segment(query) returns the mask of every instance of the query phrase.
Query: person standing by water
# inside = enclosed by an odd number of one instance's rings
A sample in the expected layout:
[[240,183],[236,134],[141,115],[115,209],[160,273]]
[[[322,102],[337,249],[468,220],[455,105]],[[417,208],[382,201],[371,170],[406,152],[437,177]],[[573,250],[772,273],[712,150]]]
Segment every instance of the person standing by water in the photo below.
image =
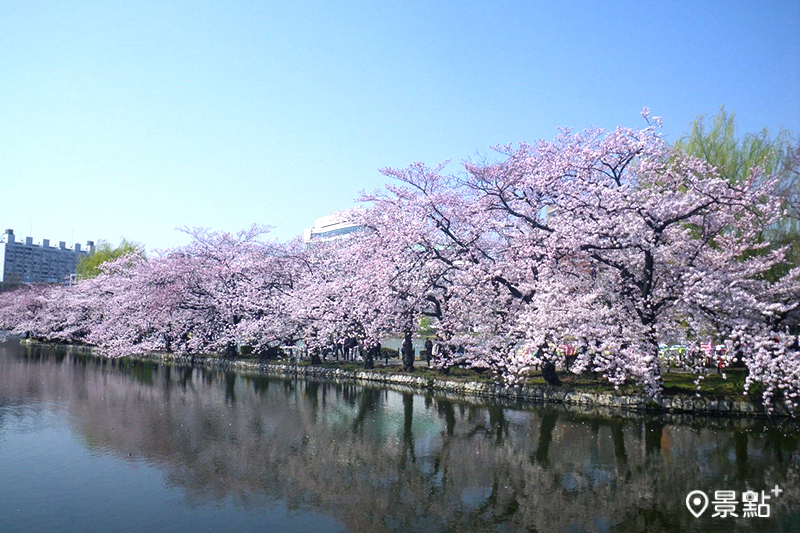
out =
[[427,338],[424,344],[426,353],[426,359],[428,367],[430,368],[431,364],[432,357],[433,343],[431,339]]

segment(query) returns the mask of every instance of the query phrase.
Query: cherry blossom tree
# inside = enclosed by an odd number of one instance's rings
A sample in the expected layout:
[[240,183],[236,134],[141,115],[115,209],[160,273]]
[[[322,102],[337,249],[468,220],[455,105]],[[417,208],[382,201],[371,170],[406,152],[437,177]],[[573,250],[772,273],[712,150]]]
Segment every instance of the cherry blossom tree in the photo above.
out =
[[234,234],[189,228],[183,229],[193,238],[187,246],[165,252],[150,260],[142,258],[133,265],[113,264],[101,280],[107,282],[104,308],[106,329],[96,331],[94,339],[101,346],[113,346],[120,350],[144,349],[193,353],[214,352],[233,355],[239,345],[246,344],[258,351],[264,350],[271,343],[282,338],[285,310],[282,302],[293,284],[292,260],[286,252],[293,244],[283,246],[258,240],[268,229],[258,225]]
[[[755,173],[743,182],[731,183],[702,161],[670,151],[654,125],[640,130],[620,128],[609,134],[596,129],[577,134],[565,131],[553,142],[498,148],[504,159],[497,163],[466,163],[466,176],[458,179],[418,165],[386,172],[401,183],[364,198],[375,204],[362,223],[375,231],[370,245],[384,254],[379,263],[392,266],[373,290],[390,286],[392,294],[432,303],[438,327],[448,330],[448,338],[465,347],[472,364],[486,364],[508,380],[523,376],[531,365],[550,364],[556,345],[567,341],[580,346],[576,372],[590,367],[618,385],[633,378],[652,395],[661,390],[658,344],[668,339],[696,344],[703,337],[731,338],[738,323],[775,332],[780,322],[766,320],[772,313],[786,316],[797,308],[797,275],[788,276],[781,285],[782,303],[771,297],[762,275],[784,260],[782,253],[752,254],[756,234],[780,216],[780,203],[770,191],[770,181]],[[425,306],[416,304],[405,317],[426,312]],[[437,274],[426,283],[419,276],[433,269]]]
[[[508,158],[496,165],[468,165],[468,184],[489,199],[488,209],[499,214],[500,223],[493,227],[523,252],[520,256],[507,255],[506,267],[518,273],[504,278],[537,280],[532,292],[517,290],[529,304],[517,315],[523,338],[533,346],[523,353],[540,357],[543,345],[566,337],[593,344],[576,369],[590,366],[618,385],[631,378],[641,383],[651,395],[660,391],[658,343],[669,338],[695,342],[703,335],[731,336],[733,323],[720,321],[723,316],[739,317],[761,308],[763,316],[775,300],[763,300],[764,284],[756,281],[784,258],[781,253],[750,255],[756,233],[773,222],[780,213],[780,202],[771,194],[769,182],[756,174],[736,185],[717,175],[715,169],[694,158],[672,154],[653,126],[639,130],[620,128],[608,134],[596,129],[574,135],[565,131],[555,142],[501,149]],[[797,294],[796,275],[784,281],[783,295]],[[780,311],[785,317],[798,304],[785,296]],[[568,299],[580,300],[580,305],[568,305]]]
[[188,246],[163,252],[149,259],[140,253],[130,254],[102,265],[100,275],[71,286],[34,287],[5,297],[12,304],[3,306],[3,317],[16,331],[25,331],[38,338],[66,342],[89,342],[100,347],[110,355],[124,355],[154,351],[189,353],[213,352],[231,354],[243,343],[260,352],[286,335],[285,302],[295,280],[297,241],[285,244],[269,243],[258,240],[267,228],[254,226],[235,235],[198,229],[185,229],[192,239]]
[[[451,176],[441,174],[444,164],[432,169],[418,162],[406,169],[384,169],[383,173],[397,180],[382,190],[362,195],[361,201],[369,203],[371,209],[363,210],[356,221],[367,229],[359,244],[371,250],[373,291],[381,293],[384,308],[394,311],[383,315],[382,329],[403,334],[404,367],[410,369],[414,363],[410,352],[411,336],[422,316],[429,317],[436,336],[436,356],[434,362],[444,373],[457,362],[483,367],[493,367],[498,360],[497,352],[488,348],[488,341],[500,339],[498,335],[490,335],[491,325],[476,319],[485,311],[491,315],[502,306],[486,305],[487,292],[496,291],[497,280],[489,278],[490,284],[486,287],[487,272],[496,260],[496,236],[483,225],[490,220],[478,197]],[[466,349],[467,344],[482,345],[480,349]]]
[[302,340],[316,363],[325,351],[347,339],[358,339],[369,367],[373,348],[385,335],[403,335],[403,369],[413,371],[412,337],[421,317],[430,317],[437,347],[435,364],[444,372],[457,363],[490,370],[501,380],[515,383],[528,377],[533,368],[541,368],[550,383],[558,383],[555,367],[565,361],[558,347],[567,344],[575,349],[574,372],[592,370],[617,386],[633,381],[655,397],[662,389],[659,344],[666,342],[696,345],[710,337],[726,343],[748,369],[747,388],[760,384],[766,404],[781,395],[795,405],[800,394],[800,357],[796,339],[785,332],[800,309],[800,268],[786,260],[786,249],[764,241],[765,230],[783,215],[781,199],[773,192],[774,180],[755,166],[747,177],[731,181],[709,164],[668,146],[659,135],[658,120],[645,113],[647,128],[562,132],[555,140],[497,147],[496,160],[468,161],[457,176],[417,163],[405,169],[383,169],[394,182],[360,198],[364,206],[344,215],[363,229],[344,238],[304,246],[296,239],[286,244],[261,240],[268,228],[257,225],[236,234],[189,228],[190,244],[147,257],[135,253],[103,265],[100,275],[69,287],[35,287],[0,295],[0,326],[50,340],[93,343],[115,356],[148,351],[234,354],[242,344],[261,352],[280,342]]
[[355,338],[364,340],[368,337],[378,338],[367,331],[367,323],[360,319],[358,311],[366,306],[355,307],[355,302],[364,303],[366,294],[358,293],[357,272],[362,269],[365,258],[358,255],[360,251],[354,244],[354,238],[317,242],[308,247],[297,282],[288,300],[287,309],[297,337],[301,339],[310,352],[312,363],[320,363],[320,354],[330,351],[334,352],[344,344],[345,339]]

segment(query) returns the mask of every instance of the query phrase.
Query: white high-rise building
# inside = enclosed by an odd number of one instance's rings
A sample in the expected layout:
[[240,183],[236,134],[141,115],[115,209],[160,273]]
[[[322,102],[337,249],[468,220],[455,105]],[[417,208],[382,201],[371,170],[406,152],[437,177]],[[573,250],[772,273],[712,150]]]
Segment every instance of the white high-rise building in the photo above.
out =
[[333,213],[333,214],[315,220],[314,227],[304,229],[303,240],[306,244],[317,241],[323,241],[338,238],[361,229],[363,227],[348,221],[341,213]]
[[35,245],[31,237],[26,237],[24,241],[17,241],[12,228],[4,231],[0,247],[0,282],[8,284],[21,283],[64,283],[70,280],[71,275],[75,274],[76,267],[81,258],[94,252],[94,241],[87,241],[85,250],[78,242],[71,248],[67,248],[65,241],[60,241],[57,247],[50,245],[49,239],[44,239]]

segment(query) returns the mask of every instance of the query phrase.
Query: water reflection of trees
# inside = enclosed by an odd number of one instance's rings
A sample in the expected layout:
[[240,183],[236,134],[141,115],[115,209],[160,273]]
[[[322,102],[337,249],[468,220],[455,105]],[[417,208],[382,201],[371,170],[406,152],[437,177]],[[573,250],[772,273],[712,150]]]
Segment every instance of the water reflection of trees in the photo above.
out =
[[88,446],[126,458],[146,460],[161,467],[169,484],[182,488],[190,501],[232,498],[256,510],[270,498],[282,499],[292,508],[312,508],[336,517],[354,531],[463,531],[506,530],[571,531],[704,530],[713,525],[728,530],[774,530],[776,521],[695,522],[684,508],[684,497],[692,489],[765,489],[777,483],[788,491],[774,511],[789,520],[791,503],[797,508],[800,451],[795,424],[775,425],[765,420],[644,417],[627,418],[586,413],[550,406],[523,409],[496,404],[489,406],[403,392],[311,381],[275,381],[259,376],[129,361],[102,362],[98,359],[30,349],[25,357],[0,359],[4,395],[63,402]]

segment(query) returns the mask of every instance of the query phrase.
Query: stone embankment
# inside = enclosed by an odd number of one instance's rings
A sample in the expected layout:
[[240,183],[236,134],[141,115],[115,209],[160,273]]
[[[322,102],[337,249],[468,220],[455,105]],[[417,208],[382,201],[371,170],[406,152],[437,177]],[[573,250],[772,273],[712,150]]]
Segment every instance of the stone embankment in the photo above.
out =
[[[274,377],[301,377],[343,383],[357,383],[363,385],[378,384],[395,388],[433,391],[451,396],[477,397],[509,401],[561,403],[570,406],[618,412],[627,411],[674,413],[688,413],[715,416],[776,417],[793,416],[786,402],[776,401],[770,414],[759,401],[682,395],[666,396],[654,399],[644,395],[631,395],[608,392],[582,392],[556,387],[533,385],[508,385],[422,376],[410,374],[393,374],[367,370],[351,370],[327,367],[299,365],[289,363],[258,361],[243,359],[230,359],[211,355],[203,356],[179,356],[168,354],[150,354],[137,357],[138,360],[151,361],[251,372]],[[68,348],[91,354],[95,351],[90,346]],[[23,343],[44,344],[23,339]]]
[[358,383],[363,385],[376,384],[427,390],[460,396],[469,396],[530,402],[549,402],[593,408],[609,408],[614,410],[647,411],[674,413],[690,413],[717,416],[793,416],[785,402],[775,402],[772,412],[768,414],[761,403],[753,401],[687,396],[667,396],[655,399],[642,395],[627,395],[608,392],[579,392],[557,387],[530,385],[509,385],[418,376],[411,374],[392,374],[367,370],[350,370],[335,368],[220,358],[211,356],[195,357],[152,355],[146,359],[244,371],[253,371],[273,377],[293,377],[298,376],[336,382]]

